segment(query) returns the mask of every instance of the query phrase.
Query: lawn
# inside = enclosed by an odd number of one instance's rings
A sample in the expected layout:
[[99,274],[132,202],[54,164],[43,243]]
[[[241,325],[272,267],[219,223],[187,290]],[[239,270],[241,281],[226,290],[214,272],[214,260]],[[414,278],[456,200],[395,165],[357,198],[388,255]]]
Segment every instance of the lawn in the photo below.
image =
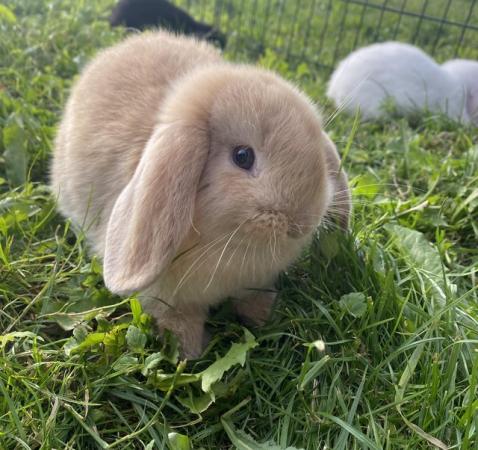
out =
[[[321,106],[327,130],[341,152],[353,192],[354,210],[350,234],[323,228],[300,259],[278,282],[279,300],[271,321],[264,328],[247,330],[235,320],[227,303],[213,312],[208,327],[213,339],[199,361],[180,361],[173,335],[159,341],[137,299],[112,296],[103,285],[100,262],[86,253],[85,243],[55,211],[55,204],[46,187],[52,139],[72,81],[85,62],[100,49],[122,39],[123,31],[110,29],[105,19],[113,1],[5,0],[0,9],[0,449],[258,449],[478,449],[478,135],[476,128],[464,127],[432,115],[411,121],[398,119],[382,124],[360,124],[353,118],[337,113],[325,98],[325,84],[338,36],[314,32],[286,41],[284,36],[294,36],[295,13],[283,15],[280,27],[260,27],[269,7],[281,2],[242,1],[216,2],[223,10],[216,11],[212,2],[186,2],[207,21],[219,16],[222,28],[229,31],[228,59],[254,59],[295,82]],[[460,30],[449,31],[425,23],[416,41],[434,50],[439,61],[451,56]],[[330,2],[330,30],[340,23],[345,2]],[[336,56],[353,47],[358,34],[345,30]],[[373,30],[364,18],[362,29],[368,39],[383,37],[375,19]],[[361,5],[350,4],[347,20],[360,24]],[[478,58],[478,49],[466,35],[464,55]],[[312,55],[323,45],[324,64]],[[383,29],[397,24],[385,13]],[[404,20],[403,38],[415,29]],[[456,7],[449,12],[452,20],[460,20]],[[246,27],[235,26],[242,16]],[[472,2],[456,0],[460,7]]]

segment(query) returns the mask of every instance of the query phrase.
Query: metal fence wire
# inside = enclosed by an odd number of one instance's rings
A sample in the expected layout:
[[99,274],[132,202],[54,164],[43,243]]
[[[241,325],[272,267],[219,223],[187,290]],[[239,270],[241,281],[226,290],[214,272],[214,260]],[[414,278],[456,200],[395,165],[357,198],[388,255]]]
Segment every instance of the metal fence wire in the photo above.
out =
[[411,43],[420,47],[436,58],[438,62],[455,57],[478,59],[478,0],[273,0],[174,0],[175,4],[185,9],[198,20],[213,24],[227,35],[227,53],[236,59],[253,60],[263,55],[268,48],[294,65],[304,62],[315,67],[331,70],[339,60],[356,48],[375,42],[394,40]]

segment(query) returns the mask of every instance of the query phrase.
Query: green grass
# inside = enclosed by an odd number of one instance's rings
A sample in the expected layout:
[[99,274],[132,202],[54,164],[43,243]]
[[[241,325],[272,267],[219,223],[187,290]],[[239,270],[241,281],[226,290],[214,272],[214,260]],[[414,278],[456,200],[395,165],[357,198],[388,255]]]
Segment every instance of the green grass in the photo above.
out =
[[[120,448],[131,449],[224,449],[235,448],[376,449],[478,448],[478,301],[477,286],[478,252],[478,132],[430,115],[412,123],[399,119],[386,124],[361,124],[354,133],[354,118],[339,115],[326,126],[342,153],[348,151],[344,164],[354,190],[354,210],[351,236],[323,230],[298,263],[279,279],[280,299],[270,324],[250,335],[234,320],[227,304],[215,311],[208,326],[214,338],[201,360],[180,364],[173,336],[161,343],[151,330],[148,317],[141,313],[137,300],[114,297],[104,288],[99,261],[86,254],[84,243],[55,212],[54,203],[45,186],[54,129],[75,74],[97,50],[121,39],[122,31],[111,31],[104,19],[111,1],[9,0],[4,3],[17,15],[14,22],[0,6],[0,387],[0,449],[68,449]],[[259,64],[275,69],[305,89],[324,109],[324,118],[333,116],[333,109],[324,99],[324,73],[316,71],[313,64],[288,64],[271,46],[259,56]],[[353,45],[353,35],[344,37],[344,46]]]

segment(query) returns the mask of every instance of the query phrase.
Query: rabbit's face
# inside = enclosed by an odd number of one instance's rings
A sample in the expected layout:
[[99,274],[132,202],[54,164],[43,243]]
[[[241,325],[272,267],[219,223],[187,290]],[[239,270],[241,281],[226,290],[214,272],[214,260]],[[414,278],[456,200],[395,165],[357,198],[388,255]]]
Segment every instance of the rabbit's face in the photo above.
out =
[[[173,87],[160,112],[159,125],[148,141],[134,175],[117,200],[109,222],[105,254],[105,277],[108,287],[117,293],[137,290],[147,286],[161,275],[162,282],[175,286],[192,271],[203,284],[205,277],[203,271],[217,268],[224,259],[231,268],[252,263],[251,275],[262,286],[268,283],[296,257],[326,213],[337,193],[337,178],[333,172],[340,167],[334,146],[322,130],[318,114],[306,98],[286,82],[266,71],[252,68],[222,65],[210,67],[187,76]],[[244,281],[239,281],[234,270],[221,267],[222,272],[213,297],[219,298],[231,292],[224,287],[243,285],[248,277],[244,272]],[[189,277],[191,291],[196,291],[197,283]]]
[[305,98],[285,83],[267,74],[264,78],[249,80],[245,77],[223,87],[212,106],[209,118],[210,146],[208,160],[198,188],[194,225],[208,242],[219,236],[231,234],[231,245],[251,242],[255,245],[269,247],[278,253],[282,249],[287,255],[289,247],[297,251],[319,223],[330,205],[333,189],[329,181],[325,158],[323,135],[317,113]]

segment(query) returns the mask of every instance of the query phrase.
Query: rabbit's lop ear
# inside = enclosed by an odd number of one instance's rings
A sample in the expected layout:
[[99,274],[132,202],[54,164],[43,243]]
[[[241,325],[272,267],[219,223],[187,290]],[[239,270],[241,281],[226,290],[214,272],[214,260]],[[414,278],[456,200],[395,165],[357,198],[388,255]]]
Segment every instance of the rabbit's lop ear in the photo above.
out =
[[339,224],[342,229],[347,230],[349,225],[351,209],[351,196],[346,173],[341,169],[341,165],[339,155],[334,144],[327,134],[323,131],[323,141],[325,148],[329,179],[333,189],[333,198],[329,208],[330,215],[337,218]]
[[104,277],[106,285],[112,292],[120,294],[129,293],[148,287],[174,257],[182,241],[192,226],[197,186],[205,164],[209,147],[206,131],[192,127],[185,129],[175,124],[159,126],[146,145],[133,177],[116,201],[108,223],[104,259]]

